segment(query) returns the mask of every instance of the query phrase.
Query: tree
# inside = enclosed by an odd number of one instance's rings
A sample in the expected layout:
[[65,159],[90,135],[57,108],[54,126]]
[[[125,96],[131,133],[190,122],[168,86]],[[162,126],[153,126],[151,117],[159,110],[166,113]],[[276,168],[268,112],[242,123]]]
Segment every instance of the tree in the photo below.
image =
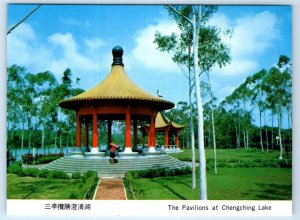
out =
[[24,144],[24,137],[25,115],[25,109],[24,102],[23,102],[26,96],[24,92],[25,85],[25,81],[24,78],[26,74],[26,71],[24,67],[20,67],[16,65],[13,65],[7,68],[7,119],[8,131],[10,130],[10,126],[12,127],[11,132],[12,130],[12,135],[11,139],[13,140],[13,128],[19,127],[18,126],[20,122],[21,124],[22,133],[21,142],[21,147],[23,150]]
[[52,125],[51,121],[55,116],[57,111],[56,110],[56,103],[52,102],[53,92],[53,91],[57,85],[57,81],[55,77],[51,72],[47,71],[45,72],[41,72],[34,75],[33,75],[32,79],[35,93],[34,101],[36,106],[37,106],[37,126],[41,126],[42,130],[42,132],[41,147],[44,148],[45,144],[45,130],[49,130]]
[[[203,25],[199,26],[201,21],[204,25],[216,10],[216,6],[209,6],[196,8],[196,6],[175,6],[173,7],[169,7],[169,14],[176,22],[180,30],[180,37],[173,33],[169,36],[163,36],[159,33],[156,33],[156,37],[155,42],[157,43],[160,50],[170,52],[170,51],[174,52],[173,61],[179,65],[183,70],[182,66],[185,66],[188,70],[188,74],[186,74],[189,84],[189,98],[191,115],[193,114],[191,106],[193,86],[195,85],[196,89],[197,108],[199,120],[198,127],[198,139],[203,138],[199,134],[203,131],[201,119],[203,112],[203,108],[197,103],[201,103],[199,75],[204,72],[208,72],[211,67],[216,64],[222,65],[227,62],[226,59],[230,59],[227,53],[229,51],[227,47],[220,41],[218,29],[214,27],[206,27]],[[193,131],[192,118],[190,118],[191,143],[193,163],[194,165],[194,158]],[[203,148],[200,154],[203,156],[204,146],[199,146],[198,149]],[[194,70],[194,80],[191,74],[192,66]],[[193,46],[193,60],[192,62],[191,52]],[[195,186],[195,178],[193,178],[193,189]],[[205,157],[201,159],[205,162]],[[199,72],[199,65],[201,71]]]
[[284,62],[285,63],[290,61],[286,57],[280,56],[278,64],[278,67],[273,67],[269,70],[267,75],[264,80],[262,89],[266,92],[267,96],[266,100],[271,108],[277,115],[278,125],[278,129],[279,143],[280,151],[279,160],[283,159],[282,155],[283,153],[283,149],[281,129],[282,125],[282,118],[283,110],[289,106],[291,102],[291,91],[292,81],[291,72],[289,68],[287,68],[282,71],[278,68],[283,67]]

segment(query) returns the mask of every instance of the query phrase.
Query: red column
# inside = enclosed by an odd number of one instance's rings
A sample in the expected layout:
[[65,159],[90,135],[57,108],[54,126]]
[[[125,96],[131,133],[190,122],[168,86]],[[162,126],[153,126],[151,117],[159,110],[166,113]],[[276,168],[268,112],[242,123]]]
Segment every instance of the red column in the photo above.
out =
[[137,146],[138,142],[137,131],[137,121],[135,118],[133,122],[134,134],[134,146]]
[[76,125],[77,123],[76,132],[76,146],[80,148],[81,146],[81,125],[80,120],[80,116],[77,112],[76,117]]
[[149,127],[150,133],[150,140],[149,147],[154,147],[155,145],[155,117],[156,116],[152,115],[150,121],[150,129]]
[[108,144],[112,142],[111,130],[112,122],[111,120],[108,120]]
[[149,147],[151,142],[151,138],[150,127],[147,133],[148,133],[148,147]]
[[176,134],[176,145],[178,149],[179,147],[179,131],[177,129]]
[[93,133],[92,146],[93,148],[97,148],[98,146],[98,126],[97,115],[95,111],[93,113]]
[[131,148],[131,125],[130,121],[131,123],[130,112],[130,107],[128,107],[126,111],[126,127],[125,136],[126,134],[125,139],[125,147],[127,148]]
[[84,139],[84,143],[87,148],[88,146],[88,122],[86,122],[85,125]]
[[168,148],[169,138],[169,132],[167,128],[165,136],[165,142],[166,148]]

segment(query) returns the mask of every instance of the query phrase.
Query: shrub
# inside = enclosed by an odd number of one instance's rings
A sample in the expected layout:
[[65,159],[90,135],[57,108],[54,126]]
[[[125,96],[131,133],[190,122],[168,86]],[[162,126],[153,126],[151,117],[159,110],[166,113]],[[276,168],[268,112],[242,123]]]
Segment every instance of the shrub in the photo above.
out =
[[191,168],[187,166],[187,167],[172,169],[161,168],[142,170],[135,170],[129,171],[125,173],[125,179],[130,180],[136,179],[139,178],[147,178],[162,177],[167,176],[182,175],[191,173]]
[[60,158],[60,156],[44,156],[46,157],[41,157],[36,160],[35,164],[40,164],[49,163],[55,160]]
[[239,162],[239,159],[238,159],[230,158],[232,159],[228,159],[226,162],[230,163],[234,163]]
[[73,174],[72,172],[71,178],[74,179],[78,179],[82,178],[82,176],[80,172],[74,172]]
[[254,162],[260,163],[265,162],[263,159],[257,158],[259,159],[255,159]]
[[52,179],[56,178],[61,179],[69,179],[69,177],[64,171],[56,170],[51,170],[48,175],[47,178]]
[[23,162],[19,161],[17,162],[16,162],[9,166],[7,170],[7,173],[17,174],[17,175],[22,177],[27,175],[25,171],[22,167],[22,163]]
[[33,154],[31,153],[26,154],[22,155],[22,160],[24,164],[40,164],[52,162],[52,161],[57,159],[65,155],[63,153],[53,154],[44,155],[42,154],[36,154],[33,158]]
[[22,155],[22,160],[24,164],[32,164],[34,160],[33,154],[29,153]]
[[35,168],[26,168],[25,167],[24,172],[26,175],[27,176],[35,177],[39,177],[40,171],[39,169]]
[[292,168],[292,161],[284,160],[280,160],[279,162],[279,166],[282,168]]
[[82,181],[81,187],[80,188],[81,190],[75,193],[72,193],[70,196],[74,197],[74,199],[92,199],[97,185],[98,183],[98,175],[96,171],[88,171],[81,175]]
[[98,175],[96,171],[88,171],[86,172],[82,175],[83,180],[84,179],[87,179],[91,177],[95,177],[94,178],[96,177],[97,179],[97,175]]
[[16,161],[18,162],[15,162],[8,167],[7,169],[7,173],[12,173],[16,174],[18,171],[18,170],[22,169],[21,165],[22,167],[22,162],[20,161]]
[[43,169],[39,170],[39,177],[43,178],[47,178],[49,174],[50,171],[47,169]]

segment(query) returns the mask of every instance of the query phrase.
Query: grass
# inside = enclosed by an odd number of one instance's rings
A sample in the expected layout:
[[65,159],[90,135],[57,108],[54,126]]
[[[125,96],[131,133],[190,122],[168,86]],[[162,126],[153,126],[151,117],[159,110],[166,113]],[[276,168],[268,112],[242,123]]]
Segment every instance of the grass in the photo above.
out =
[[[291,200],[292,196],[292,180],[291,169],[277,168],[219,168],[219,173],[215,176],[212,171],[207,173],[208,199],[211,200]],[[141,192],[140,199],[147,200],[195,200],[199,199],[199,182],[197,179],[197,188],[193,190],[191,187],[191,174],[187,175],[170,177],[148,178],[134,179],[131,184]]]
[[[207,177],[208,199],[213,200],[292,200],[292,169],[288,168],[280,168],[279,165],[279,151],[262,152],[256,149],[217,149],[217,161],[220,166],[216,176],[213,169],[207,169]],[[133,179],[128,190],[128,195],[133,189],[136,194],[135,197],[139,199],[152,200],[199,200],[199,180],[197,176],[197,189],[191,189],[191,174],[180,176],[168,177],[147,178]],[[226,166],[221,167],[221,163],[227,165],[233,163],[241,162],[241,164],[255,164],[263,161],[268,163],[275,162],[278,166],[258,167],[234,167]],[[186,161],[191,161],[191,149],[184,149],[184,153],[175,153],[170,155],[178,159]],[[206,149],[206,160],[210,163],[214,161],[214,154],[213,149]],[[284,151],[283,157],[286,162],[286,155]],[[291,162],[291,151],[288,158]],[[198,157],[198,151],[196,151],[196,160]]]
[[7,199],[69,199],[70,195],[74,192],[78,191],[81,184],[83,180],[78,180],[68,179],[70,180],[56,179],[39,178],[31,177],[19,177],[14,174],[7,174]]
[[[265,160],[278,160],[279,156],[279,151],[276,150],[267,152],[268,151],[261,152],[261,150],[255,149],[244,149],[242,148],[238,150],[234,149],[217,149],[217,161],[224,161],[233,159],[248,160],[262,159]],[[190,160],[191,162],[191,149],[184,149],[184,153],[177,153],[169,154],[172,156],[178,159],[183,160]],[[206,156],[206,160],[213,160],[214,158],[214,153],[213,149],[206,149],[205,152]],[[196,149],[195,151],[196,157],[195,155],[197,161],[198,158],[198,149]],[[286,152],[283,152],[283,158],[286,159]],[[291,151],[290,153],[289,151],[289,159],[291,159],[292,155]]]

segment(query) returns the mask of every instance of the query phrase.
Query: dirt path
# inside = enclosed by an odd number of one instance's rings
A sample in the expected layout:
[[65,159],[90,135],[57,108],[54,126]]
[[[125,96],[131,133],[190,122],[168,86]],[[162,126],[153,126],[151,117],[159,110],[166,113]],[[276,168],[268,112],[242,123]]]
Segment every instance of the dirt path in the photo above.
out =
[[101,178],[98,186],[96,194],[94,200],[126,200],[126,196],[125,191],[122,180],[119,178],[113,178],[103,179]]

